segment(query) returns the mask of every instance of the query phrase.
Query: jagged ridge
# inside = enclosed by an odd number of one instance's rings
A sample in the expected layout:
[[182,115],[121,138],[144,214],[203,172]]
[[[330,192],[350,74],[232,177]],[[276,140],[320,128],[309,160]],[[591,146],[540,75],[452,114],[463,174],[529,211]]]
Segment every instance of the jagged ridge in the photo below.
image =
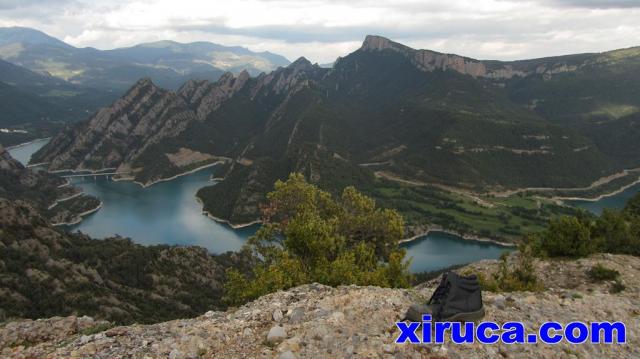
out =
[[[314,182],[333,191],[350,184],[372,189],[378,185],[373,176],[404,179],[411,183],[433,183],[478,190],[500,190],[517,187],[584,187],[599,178],[625,168],[638,167],[639,132],[635,116],[607,122],[611,107],[609,95],[588,85],[595,83],[620,92],[621,112],[640,107],[632,95],[639,85],[633,80],[638,66],[633,60],[597,62],[608,54],[581,55],[507,63],[477,60],[425,50],[414,50],[381,37],[368,36],[359,50],[337,61],[332,69],[323,69],[302,58],[283,68],[251,78],[246,72],[236,76],[227,73],[218,82],[189,81],[176,93],[154,90],[155,95],[140,103],[135,94],[142,91],[140,84],[110,109],[105,109],[89,121],[58,136],[35,156],[36,161],[52,162],[52,168],[70,169],[116,167],[145,185],[193,168],[198,162],[180,168],[170,159],[194,152],[193,158],[232,158],[221,183],[198,193],[208,213],[236,224],[256,220],[259,203],[275,181],[294,171],[302,171]],[[501,76],[509,67],[523,76]],[[611,136],[624,136],[620,141],[610,141]]]

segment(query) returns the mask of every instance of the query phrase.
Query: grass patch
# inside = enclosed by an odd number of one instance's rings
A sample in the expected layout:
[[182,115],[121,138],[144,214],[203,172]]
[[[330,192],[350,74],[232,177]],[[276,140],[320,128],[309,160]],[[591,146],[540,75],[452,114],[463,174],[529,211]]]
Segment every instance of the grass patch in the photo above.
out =
[[478,276],[482,289],[495,292],[502,292],[525,291],[537,292],[543,290],[543,285],[538,280],[533,268],[532,256],[531,251],[528,246],[522,246],[519,253],[513,262],[509,262],[509,253],[505,253],[501,256],[498,270],[489,276],[487,276],[482,273],[474,273]]
[[536,233],[544,230],[550,218],[563,214],[576,213],[574,209],[558,206],[548,200],[520,194],[505,198],[499,198],[488,196],[480,197],[489,206],[479,204],[474,200],[466,195],[448,192],[432,187],[414,187],[382,183],[369,194],[385,207],[398,209],[405,218],[409,225],[436,225],[449,230],[454,230],[461,233],[506,241],[516,241],[528,233]]
[[616,270],[608,268],[599,263],[598,263],[589,270],[587,272],[588,277],[593,280],[596,281],[615,280],[619,277],[620,273]]

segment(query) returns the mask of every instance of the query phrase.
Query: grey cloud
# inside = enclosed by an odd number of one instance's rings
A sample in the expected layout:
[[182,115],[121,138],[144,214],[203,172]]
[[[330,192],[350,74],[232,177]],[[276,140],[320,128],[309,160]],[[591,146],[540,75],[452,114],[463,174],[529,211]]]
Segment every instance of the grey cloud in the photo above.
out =
[[73,0],[0,0],[0,9],[7,10],[28,8],[32,8],[36,7],[41,8],[45,7],[50,7],[53,5],[58,6],[62,3],[70,3],[75,1]]
[[458,37],[482,39],[486,40],[507,39],[511,41],[523,41],[546,38],[552,32],[562,30],[573,30],[592,29],[594,24],[587,24],[583,21],[576,21],[566,20],[562,23],[539,21],[535,19],[525,22],[518,18],[512,19],[494,19],[490,22],[479,19],[466,19],[462,21],[456,21],[432,19],[427,23],[401,26],[392,26],[376,25],[331,27],[316,25],[258,26],[254,27],[234,28],[228,27],[220,23],[204,25],[189,25],[177,24],[171,27],[173,30],[187,32],[196,31],[224,35],[237,35],[268,39],[273,39],[293,43],[319,42],[328,43],[355,41],[362,41],[366,35],[373,34],[399,40],[428,40],[449,39]]
[[548,0],[543,3],[571,7],[602,9],[630,8],[640,8],[640,1],[636,0]]

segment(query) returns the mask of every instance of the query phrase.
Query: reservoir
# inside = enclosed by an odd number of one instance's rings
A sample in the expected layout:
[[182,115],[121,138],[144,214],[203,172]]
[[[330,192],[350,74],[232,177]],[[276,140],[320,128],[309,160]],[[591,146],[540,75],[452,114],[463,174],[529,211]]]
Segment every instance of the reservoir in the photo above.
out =
[[[201,205],[196,201],[195,194],[200,187],[216,184],[209,179],[219,170],[215,167],[209,167],[197,172],[144,188],[132,182],[122,181],[116,182],[103,178],[74,179],[73,183],[101,200],[103,205],[100,210],[84,218],[81,223],[66,228],[71,231],[80,231],[96,238],[103,238],[116,235],[127,237],[138,243],[146,245],[162,244],[177,245],[195,245],[204,247],[213,253],[239,250],[245,241],[258,229],[259,225],[236,229],[214,221],[202,214]],[[497,259],[506,248],[493,244],[466,240],[439,231],[402,245],[413,259],[411,266],[412,272],[431,271],[484,259]],[[8,151],[23,163],[27,163],[31,155],[46,143],[45,139],[14,148]]]
[[600,215],[605,208],[616,209],[620,209],[624,208],[625,204],[629,200],[635,195],[640,192],[640,182],[615,195],[603,198],[597,201],[568,201],[567,203],[571,205],[585,209],[595,214]]

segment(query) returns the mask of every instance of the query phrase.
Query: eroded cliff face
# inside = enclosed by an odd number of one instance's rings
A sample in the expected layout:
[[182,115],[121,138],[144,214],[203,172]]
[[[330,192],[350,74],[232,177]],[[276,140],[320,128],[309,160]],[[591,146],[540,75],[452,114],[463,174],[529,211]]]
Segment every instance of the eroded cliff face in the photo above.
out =
[[[570,345],[563,342],[557,345],[479,344],[454,345],[447,337],[444,344],[410,345],[393,343],[399,332],[395,325],[411,304],[427,301],[437,284],[437,279],[409,290],[372,287],[345,286],[334,288],[317,284],[310,284],[267,295],[243,306],[225,311],[210,311],[199,317],[144,326],[138,325],[112,328],[93,334],[84,334],[79,330],[54,330],[67,327],[70,322],[82,327],[95,326],[95,321],[85,318],[53,318],[40,321],[18,321],[5,324],[0,330],[0,353],[7,357],[89,357],[250,358],[344,358],[355,357],[378,358],[551,358],[637,358],[640,353],[640,338],[634,329],[640,327],[638,293],[640,286],[640,261],[637,257],[603,254],[575,261],[535,261],[534,271],[546,288],[540,292],[482,293],[488,322],[522,321],[528,331],[535,331],[545,321],[569,322],[574,321],[623,321],[627,328],[627,343],[623,345],[593,344]],[[592,282],[585,273],[596,263],[618,270],[627,289],[619,293],[610,293],[610,282]],[[498,269],[497,261],[481,261],[458,271],[473,270],[489,274]]]
[[[188,81],[175,93],[159,88],[148,79],[140,80],[120,99],[108,107],[102,109],[86,122],[66,128],[33,156],[32,162],[46,163],[50,171],[75,170],[92,170],[111,169],[117,171],[121,177],[136,178],[141,168],[136,162],[149,147],[180,135],[192,122],[203,122],[223,104],[241,91],[245,91],[253,99],[257,97],[263,98],[276,95],[290,96],[307,83],[308,73],[323,70],[302,58],[285,68],[281,68],[267,75],[263,74],[253,80],[245,70],[236,76],[231,73],[224,74],[218,81],[194,80]],[[162,179],[162,174],[152,179]],[[165,154],[170,158],[174,152]],[[175,152],[183,150],[176,147]],[[192,151],[188,147],[184,151]]]
[[95,170],[107,168],[116,169],[122,164],[131,163],[148,146],[165,138],[174,136],[183,131],[190,122],[196,119],[196,115],[191,111],[182,97],[154,85],[150,79],[141,79],[123,97],[110,106],[102,109],[87,121],[79,125],[67,127],[34,155],[33,161],[47,163],[50,170]]
[[243,88],[250,78],[250,76],[247,71],[242,71],[236,78],[232,73],[228,72],[221,76],[219,80],[214,83],[204,80],[190,80],[178,90],[178,94],[191,106],[197,115],[198,119],[202,121],[212,112],[218,109],[221,104]]
[[401,44],[392,41],[386,38],[378,36],[368,35],[365,39],[361,48],[364,51],[374,51],[391,50],[401,53],[407,57],[415,66],[424,71],[443,70],[441,71],[451,70],[465,75],[469,75],[475,78],[479,77],[499,80],[510,79],[514,77],[524,77],[533,74],[544,74],[548,77],[555,74],[572,71],[575,71],[579,67],[561,62],[545,64],[539,66],[534,69],[524,69],[516,68],[512,65],[507,63],[496,64],[495,61],[490,66],[481,61],[453,54],[445,54],[427,50],[417,50]]
[[[360,49],[336,62],[332,69],[323,69],[302,57],[286,67],[252,78],[245,71],[235,76],[228,72],[216,82],[191,80],[175,93],[160,89],[148,80],[141,80],[123,98],[85,122],[66,129],[35,155],[34,162],[50,162],[50,170],[114,168],[120,176],[147,185],[223,160],[229,165],[217,176],[225,180],[197,194],[211,215],[239,225],[259,219],[258,206],[275,181],[294,171],[303,172],[312,182],[331,190],[338,190],[346,185],[371,186],[375,173],[387,173],[415,183],[436,183],[455,187],[493,189],[532,187],[581,187],[598,177],[620,169],[614,152],[601,150],[594,137],[571,124],[556,121],[557,105],[545,94],[558,92],[579,102],[592,96],[579,96],[561,81],[544,81],[565,72],[574,71],[586,85],[593,83],[593,76],[581,66],[596,55],[586,54],[512,62],[482,61],[460,56],[413,49],[378,36],[368,36]],[[620,91],[635,91],[632,83]],[[552,90],[541,90],[545,82]]]

